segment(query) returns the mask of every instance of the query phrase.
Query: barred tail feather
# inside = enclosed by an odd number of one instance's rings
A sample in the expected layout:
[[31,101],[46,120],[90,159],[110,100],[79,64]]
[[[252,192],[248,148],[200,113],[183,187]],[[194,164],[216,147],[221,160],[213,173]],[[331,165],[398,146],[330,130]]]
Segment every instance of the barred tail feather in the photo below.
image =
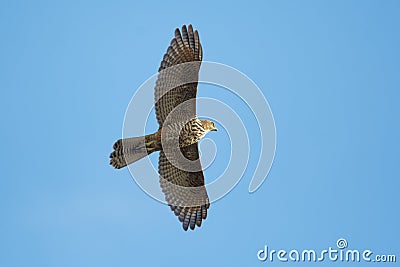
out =
[[155,135],[146,135],[148,136],[135,137],[131,138],[121,139],[115,142],[113,146],[114,151],[110,155],[110,164],[117,169],[123,168],[124,167],[139,160],[153,152],[157,150],[153,148],[156,140],[152,137]]

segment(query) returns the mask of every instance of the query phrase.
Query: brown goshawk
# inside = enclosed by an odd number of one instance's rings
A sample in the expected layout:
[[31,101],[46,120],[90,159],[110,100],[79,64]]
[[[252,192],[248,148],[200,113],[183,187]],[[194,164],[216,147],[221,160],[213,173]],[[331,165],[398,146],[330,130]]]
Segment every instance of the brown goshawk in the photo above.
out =
[[176,29],[175,34],[161,63],[154,92],[156,117],[159,125],[158,132],[140,137],[126,138],[118,140],[113,147],[114,151],[110,155],[110,164],[117,169],[124,167],[154,152],[159,151],[158,169],[161,188],[165,195],[165,199],[172,210],[182,223],[185,231],[189,228],[193,230],[196,226],[201,227],[202,220],[206,219],[209,206],[209,201],[205,186],[204,177],[199,157],[198,142],[210,131],[216,131],[217,129],[212,121],[198,119],[196,115],[196,99],[198,80],[198,75],[202,58],[202,47],[200,43],[198,32],[193,30],[191,24],[187,27],[183,25],[182,30]]

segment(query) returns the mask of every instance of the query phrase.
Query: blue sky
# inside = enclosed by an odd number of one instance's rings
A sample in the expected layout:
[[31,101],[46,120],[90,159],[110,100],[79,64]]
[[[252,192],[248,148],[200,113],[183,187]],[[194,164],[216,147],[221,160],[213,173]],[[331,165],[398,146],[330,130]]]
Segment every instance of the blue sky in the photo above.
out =
[[[242,266],[279,265],[279,262],[259,262],[255,253],[266,245],[273,249],[324,249],[334,247],[338,238],[345,237],[351,249],[369,249],[378,254],[395,254],[400,257],[398,212],[400,177],[398,165],[400,58],[399,16],[400,4],[396,1],[262,1],[258,2],[204,1],[157,3],[120,1],[0,1],[0,60],[2,145],[0,187],[0,266],[155,266],[168,265],[183,266]],[[274,164],[264,184],[252,195],[247,191],[252,175],[245,175],[234,190],[211,206],[209,216],[201,228],[193,232],[184,232],[169,208],[146,195],[133,180],[127,170],[115,171],[107,163],[113,141],[120,137],[125,110],[136,89],[156,71],[176,28],[190,22],[199,30],[206,60],[224,63],[244,72],[261,88],[270,105],[275,119],[277,134],[277,149]],[[212,178],[216,165],[205,172],[206,180]],[[218,144],[218,132],[209,135]],[[331,264],[327,260],[317,265]]]

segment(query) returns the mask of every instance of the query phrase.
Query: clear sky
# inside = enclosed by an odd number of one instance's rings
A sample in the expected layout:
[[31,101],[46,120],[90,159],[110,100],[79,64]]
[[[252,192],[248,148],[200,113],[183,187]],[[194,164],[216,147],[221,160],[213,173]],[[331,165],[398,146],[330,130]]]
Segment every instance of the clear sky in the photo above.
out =
[[[2,144],[0,186],[0,266],[268,266],[279,262],[259,262],[256,252],[263,248],[292,250],[336,248],[337,238],[345,238],[350,249],[369,249],[378,254],[395,254],[400,262],[399,173],[400,22],[398,1],[335,1],[195,1],[158,3],[126,1],[0,1],[0,103]],[[199,30],[205,60],[225,63],[245,73],[259,86],[269,103],[275,118],[277,134],[277,148],[273,166],[264,184],[253,194],[248,194],[250,171],[228,195],[211,205],[208,218],[198,230],[185,232],[168,207],[152,199],[141,190],[126,170],[115,170],[107,164],[113,142],[120,137],[125,110],[136,89],[155,72],[176,28],[189,23]],[[211,180],[218,164],[205,171],[206,180]],[[209,135],[218,148],[218,132]],[[199,95],[208,96],[207,91],[200,86]],[[317,265],[331,264],[327,260]],[[361,266],[360,262],[349,266]]]

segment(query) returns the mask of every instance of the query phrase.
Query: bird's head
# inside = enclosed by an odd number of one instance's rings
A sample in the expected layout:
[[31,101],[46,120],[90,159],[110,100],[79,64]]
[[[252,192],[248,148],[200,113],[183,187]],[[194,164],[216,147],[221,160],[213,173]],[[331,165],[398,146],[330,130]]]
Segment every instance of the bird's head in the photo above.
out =
[[217,129],[214,123],[214,122],[207,120],[203,120],[201,121],[202,123],[203,128],[208,132],[211,131],[217,131]]

